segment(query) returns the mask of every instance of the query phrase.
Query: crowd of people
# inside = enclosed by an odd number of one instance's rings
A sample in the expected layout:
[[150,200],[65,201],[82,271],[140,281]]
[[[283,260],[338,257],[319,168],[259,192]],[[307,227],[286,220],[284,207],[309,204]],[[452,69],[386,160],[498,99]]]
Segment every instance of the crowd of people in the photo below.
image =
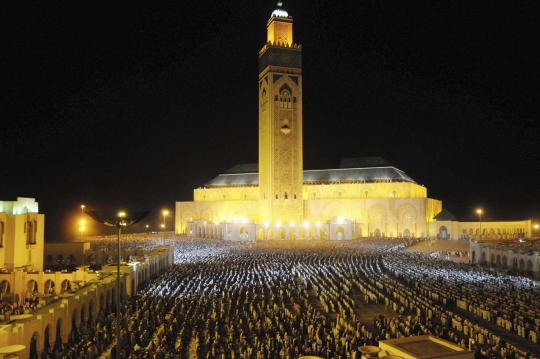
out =
[[[401,253],[397,255],[384,257],[384,266],[401,279],[414,287],[417,292],[421,292],[447,307],[455,306],[470,313],[474,316],[497,325],[505,330],[514,332],[520,336],[529,340],[534,344],[538,344],[538,337],[540,333],[540,283],[525,277],[513,276],[480,269],[419,255]],[[458,328],[464,327],[466,331],[472,325],[465,320],[456,319]],[[483,336],[491,337],[487,332]]]
[[[111,314],[101,312],[96,332],[79,329],[78,339],[63,346],[56,357],[94,358],[105,351],[114,353],[118,350],[121,358],[296,358],[302,355],[315,355],[327,358],[360,358],[360,346],[377,345],[380,340],[432,333],[472,351],[480,358],[537,358],[540,351],[535,335],[540,321],[538,284],[525,278],[485,272],[480,268],[444,261],[427,255],[408,253],[402,250],[411,243],[398,239],[368,241],[301,243],[236,243],[217,241],[173,240],[176,264],[142,289],[123,306],[120,338],[114,338]],[[369,320],[361,319],[362,310],[373,303],[386,306],[385,312]],[[516,334],[530,344],[525,347],[513,339]],[[127,245],[139,245],[138,241]]]
[[[98,358],[100,354],[110,351],[114,338],[113,334],[115,322],[115,317],[110,308],[106,308],[101,312],[96,320],[90,319],[82,323],[78,327],[74,325],[66,344],[62,343],[59,335],[56,336],[57,339],[51,347],[47,342],[40,356],[34,348],[30,348],[30,359],[65,359],[77,358],[78,359],[91,359]],[[31,344],[36,345],[34,341]]]
[[38,308],[39,304],[39,300],[38,293],[34,292],[35,293],[30,294],[25,298],[21,301],[15,296],[9,293],[3,293],[0,297],[0,321],[9,321],[13,315],[29,314]]

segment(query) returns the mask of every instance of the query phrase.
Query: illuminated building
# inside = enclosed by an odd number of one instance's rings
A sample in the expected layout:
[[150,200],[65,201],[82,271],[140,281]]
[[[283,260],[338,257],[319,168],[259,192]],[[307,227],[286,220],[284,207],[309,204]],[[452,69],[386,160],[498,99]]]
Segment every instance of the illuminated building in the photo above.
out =
[[32,198],[17,198],[17,201],[0,201],[0,268],[5,268],[8,270],[19,268],[42,271],[43,269],[44,227],[44,215],[38,213],[38,203]]
[[531,275],[536,278],[540,278],[540,241],[526,241],[522,240],[514,241],[490,241],[470,241],[470,254],[469,259],[470,263],[500,269],[510,270],[524,274]]
[[293,41],[293,20],[281,6],[272,13],[267,25],[267,41],[259,53],[258,97],[259,101],[259,163],[238,165],[219,175],[200,188],[194,189],[194,201],[180,201],[176,203],[175,232],[197,237],[236,240],[299,239],[350,239],[358,237],[431,237],[457,238],[461,233],[458,221],[438,225],[435,217],[443,210],[441,201],[428,197],[427,190],[404,172],[380,158],[345,158],[337,169],[303,170],[302,131],[303,126],[302,105],[302,47]]
[[[27,347],[19,354],[21,358],[28,358],[30,349],[34,345],[38,355],[47,344],[52,347],[57,339],[66,344],[74,327],[79,327],[85,322],[96,318],[100,310],[114,303],[116,295],[116,265],[104,265],[98,273],[82,265],[74,270],[52,271],[43,269],[44,249],[49,244],[44,244],[44,215],[38,212],[38,203],[32,198],[17,198],[17,201],[0,201],[0,303],[23,303],[26,298],[38,297],[39,304],[31,313],[0,319],[0,347],[18,344],[22,344]],[[123,254],[134,259],[127,263],[121,262],[121,293],[123,297],[131,295],[140,286],[173,264],[173,247],[161,246],[151,250],[135,249]],[[56,253],[50,260],[62,258],[71,263],[83,261],[83,256],[88,250],[89,245],[84,243],[72,243],[68,244],[52,244],[47,253]]]

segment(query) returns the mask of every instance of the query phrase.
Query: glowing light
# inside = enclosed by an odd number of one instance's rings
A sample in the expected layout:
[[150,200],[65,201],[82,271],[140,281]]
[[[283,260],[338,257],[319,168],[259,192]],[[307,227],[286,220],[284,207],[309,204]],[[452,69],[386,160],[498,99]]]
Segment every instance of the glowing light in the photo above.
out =
[[319,221],[317,221],[316,224],[316,226],[321,226],[321,222]]
[[207,225],[207,221],[204,221],[203,224],[206,225]]
[[165,228],[165,224],[161,223],[163,224],[160,224],[161,229],[162,228]]
[[127,215],[125,211],[119,211],[117,214],[118,217],[121,218],[125,218]]
[[81,219],[79,222],[80,225],[83,226],[87,223],[86,222],[84,219]]
[[275,225],[277,226],[275,227],[281,227],[282,226],[282,222],[279,220],[277,220]]
[[295,221],[291,221],[290,224],[291,227],[295,227],[296,225]]
[[344,219],[342,217],[338,217],[337,219],[337,223],[339,224],[343,224],[344,223]]
[[242,217],[240,221],[242,222],[240,223],[247,223],[248,222],[247,218],[243,217],[243,219]]
[[540,229],[540,224],[537,223],[533,225],[533,228],[536,230]]
[[147,225],[146,223],[145,228],[148,229],[149,227],[148,223]]
[[476,214],[481,215],[484,213],[483,209],[481,208],[477,208],[476,210]]
[[162,215],[164,216],[168,216],[170,212],[168,211],[170,210],[165,209],[163,210],[162,211]]
[[287,18],[288,16],[288,12],[284,10],[280,9],[277,9],[272,12],[271,17],[280,17]]
[[85,211],[84,210],[86,206],[83,204],[80,205],[81,211]]
[[307,228],[307,227],[311,226],[310,225],[309,221],[305,220],[303,222],[303,226]]
[[268,227],[270,223],[269,222],[268,220],[265,220],[263,224],[265,226],[263,227]]

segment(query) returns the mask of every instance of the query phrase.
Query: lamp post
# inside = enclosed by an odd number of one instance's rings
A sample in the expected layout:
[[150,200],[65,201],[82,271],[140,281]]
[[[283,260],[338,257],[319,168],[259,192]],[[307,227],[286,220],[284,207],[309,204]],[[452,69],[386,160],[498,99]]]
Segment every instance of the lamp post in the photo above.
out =
[[482,233],[482,217],[484,213],[483,209],[481,208],[477,208],[476,211],[477,216],[478,214],[479,220],[479,237],[481,237]]
[[134,211],[129,213],[125,211],[111,212],[91,211],[86,213],[96,221],[108,226],[115,227],[117,230],[117,270],[116,303],[116,351],[115,355],[116,359],[119,359],[119,354],[120,350],[119,346],[120,342],[120,289],[121,291],[120,282],[120,237],[122,228],[132,225],[140,221],[148,215],[149,211]]

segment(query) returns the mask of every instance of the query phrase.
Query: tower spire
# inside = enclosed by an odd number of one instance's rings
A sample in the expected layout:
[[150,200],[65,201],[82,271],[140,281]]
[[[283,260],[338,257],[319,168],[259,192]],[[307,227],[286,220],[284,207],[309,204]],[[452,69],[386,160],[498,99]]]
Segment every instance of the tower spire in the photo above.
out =
[[287,18],[289,17],[288,13],[283,7],[283,1],[278,0],[277,3],[276,9],[272,12],[271,17]]

